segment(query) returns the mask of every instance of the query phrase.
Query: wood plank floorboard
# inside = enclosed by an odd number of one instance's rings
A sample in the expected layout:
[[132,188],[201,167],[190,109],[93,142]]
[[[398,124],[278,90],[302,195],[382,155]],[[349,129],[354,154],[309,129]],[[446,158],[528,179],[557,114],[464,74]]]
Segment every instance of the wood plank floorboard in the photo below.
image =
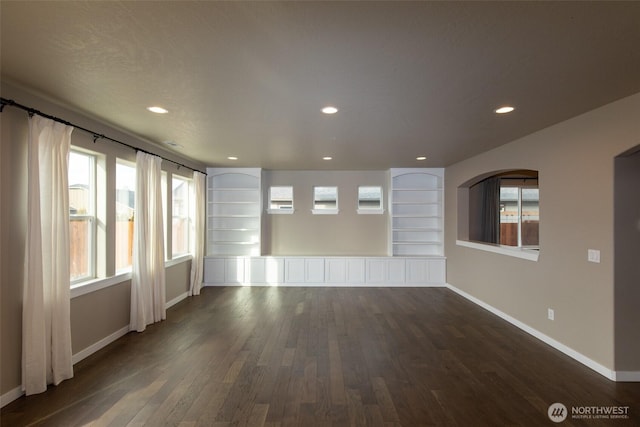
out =
[[444,288],[329,288],[219,287],[203,289],[201,296],[186,299],[167,311],[167,320],[150,326],[142,333],[130,333],[74,366],[75,377],[38,395],[19,398],[0,411],[1,426],[184,426],[263,426],[267,427],[302,426],[530,426],[553,425],[546,414],[550,404],[561,401],[567,408],[586,406],[629,406],[628,419],[566,419],[561,426],[640,426],[640,383],[614,383],[506,322]]

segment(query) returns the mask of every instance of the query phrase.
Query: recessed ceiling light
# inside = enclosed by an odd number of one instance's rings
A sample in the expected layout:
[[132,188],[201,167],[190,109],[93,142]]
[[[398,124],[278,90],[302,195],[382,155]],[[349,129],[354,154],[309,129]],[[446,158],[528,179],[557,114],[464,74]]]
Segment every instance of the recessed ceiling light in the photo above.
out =
[[495,113],[500,114],[504,114],[512,112],[516,108],[509,106],[504,106],[495,110]]
[[168,109],[167,111],[165,108],[157,106],[153,106],[146,108],[150,111],[154,113],[160,114],[164,114],[168,113]]
[[174,141],[172,141],[168,140],[170,141],[164,141],[164,144],[169,146],[172,147],[182,147],[182,146]]
[[332,106],[326,106],[321,110],[324,114],[328,114],[329,115],[334,114],[338,112],[338,110],[336,107]]
[[238,157],[234,156],[230,156],[226,158],[229,160],[238,160]]
[[324,159],[322,160],[332,160],[332,157],[328,156],[326,156],[322,158]]
[[417,160],[421,161],[426,160],[427,157],[425,156],[420,156],[416,157],[416,159]]

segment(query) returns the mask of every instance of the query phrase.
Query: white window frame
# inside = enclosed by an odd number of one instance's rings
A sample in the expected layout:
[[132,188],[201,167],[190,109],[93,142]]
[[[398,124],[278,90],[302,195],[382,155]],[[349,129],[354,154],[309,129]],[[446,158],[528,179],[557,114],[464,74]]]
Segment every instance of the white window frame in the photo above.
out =
[[[170,228],[171,236],[171,248],[167,252],[170,256],[171,260],[186,256],[191,254],[191,241],[192,237],[190,232],[192,221],[191,209],[190,208],[192,193],[192,186],[193,184],[192,179],[182,176],[173,174],[171,176],[171,204],[170,202],[171,218]],[[186,245],[187,247],[185,252],[173,253],[173,221],[176,216],[174,212],[174,180],[179,180],[184,182],[187,186],[186,190],[187,198],[185,209],[186,209],[186,216],[177,218],[186,218],[187,222],[185,230],[187,242]]]
[[97,276],[96,270],[97,238],[97,232],[96,228],[97,220],[96,191],[97,192],[96,168],[97,164],[97,155],[89,152],[71,147],[70,153],[91,158],[91,165],[89,173],[89,204],[91,213],[83,214],[72,214],[69,211],[69,221],[70,225],[73,220],[89,222],[89,232],[87,245],[88,247],[88,274],[71,279],[69,284],[75,285],[95,279]]
[[[134,175],[136,172],[136,166],[135,162],[133,162],[120,158],[116,158],[116,166],[115,170],[116,176],[116,183],[117,181],[117,168],[118,164],[127,167],[134,169]],[[116,264],[114,267],[117,275],[126,272],[131,271],[132,265],[122,268],[118,269]],[[114,239],[114,252],[117,260],[117,250],[116,239]],[[117,196],[117,189],[118,191],[117,184],[115,189],[116,193],[116,197],[114,200],[114,204],[117,206],[118,201]],[[114,225],[114,229],[116,228],[117,220],[117,209],[116,212],[116,222]],[[135,205],[134,207],[134,223],[135,221]],[[135,195],[136,186],[135,188],[135,184],[133,190]]]
[[[272,214],[293,214],[295,211],[294,205],[294,201],[293,186],[287,185],[277,185],[269,187],[268,198],[268,204],[267,213]],[[291,203],[290,207],[272,207],[272,190],[275,188],[291,188]]]
[[[383,187],[374,185],[364,185],[358,187],[357,214],[383,214],[385,210],[384,211]],[[380,190],[379,206],[374,208],[372,207],[361,207],[360,204],[361,200],[360,195],[360,188],[376,188]]]
[[[337,186],[313,186],[313,201],[312,199],[313,206],[312,213],[318,215],[334,215],[339,213],[339,191]],[[335,208],[329,208],[319,207],[316,203],[316,190],[321,189],[327,189],[330,188],[335,188]]]

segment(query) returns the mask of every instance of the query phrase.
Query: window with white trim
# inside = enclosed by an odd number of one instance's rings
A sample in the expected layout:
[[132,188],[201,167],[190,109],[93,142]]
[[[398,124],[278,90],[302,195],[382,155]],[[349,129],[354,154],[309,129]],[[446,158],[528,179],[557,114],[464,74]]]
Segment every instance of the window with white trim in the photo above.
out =
[[293,186],[271,186],[269,189],[269,202],[268,213],[275,214],[283,213],[290,214],[294,212],[293,195]]
[[358,189],[358,205],[357,212],[360,214],[382,214],[384,211],[383,206],[382,187],[378,186],[360,186]]
[[96,277],[96,170],[96,156],[88,153],[71,150],[69,156],[69,168],[68,173],[69,195],[70,239],[70,276],[71,284]]
[[172,251],[171,249],[172,258],[182,255],[188,254],[190,250],[189,240],[190,234],[190,217],[189,213],[190,201],[190,186],[191,180],[176,175],[172,175],[172,223],[171,227],[172,239]]
[[135,163],[117,159],[116,164],[116,198],[115,205],[116,213],[115,236],[115,254],[116,272],[124,271],[130,268],[132,264],[133,252],[133,231],[135,216],[135,195],[136,173]]
[[315,214],[338,214],[338,187],[318,186],[314,188],[314,195],[312,212]]

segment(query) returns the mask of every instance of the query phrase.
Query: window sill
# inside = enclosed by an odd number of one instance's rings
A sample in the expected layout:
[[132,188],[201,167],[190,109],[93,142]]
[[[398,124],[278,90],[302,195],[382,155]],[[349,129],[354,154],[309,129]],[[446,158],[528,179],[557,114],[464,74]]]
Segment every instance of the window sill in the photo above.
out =
[[70,297],[71,299],[90,293],[124,282],[131,279],[131,271],[126,271],[107,278],[102,278],[94,279],[72,285],[70,289]]
[[335,215],[339,213],[339,210],[337,209],[313,209],[311,210],[314,215]]
[[179,255],[174,258],[170,260],[165,260],[165,268],[174,266],[175,265],[188,261],[192,260],[192,255],[188,253],[187,254]]
[[267,213],[270,214],[293,214],[295,211],[295,209],[267,209]]
[[383,209],[357,209],[357,213],[360,214],[384,214],[385,210]]
[[[70,290],[70,299],[75,298],[90,293],[115,285],[119,284],[128,280],[131,280],[132,276],[131,267],[127,270],[121,271],[110,277],[93,279],[71,285]],[[170,260],[165,260],[165,268],[170,267],[192,260],[192,254],[185,254]]]
[[463,240],[456,240],[456,245],[504,255],[528,260],[537,262],[539,257],[539,250],[517,248],[500,245],[496,245],[485,243],[474,242]]

